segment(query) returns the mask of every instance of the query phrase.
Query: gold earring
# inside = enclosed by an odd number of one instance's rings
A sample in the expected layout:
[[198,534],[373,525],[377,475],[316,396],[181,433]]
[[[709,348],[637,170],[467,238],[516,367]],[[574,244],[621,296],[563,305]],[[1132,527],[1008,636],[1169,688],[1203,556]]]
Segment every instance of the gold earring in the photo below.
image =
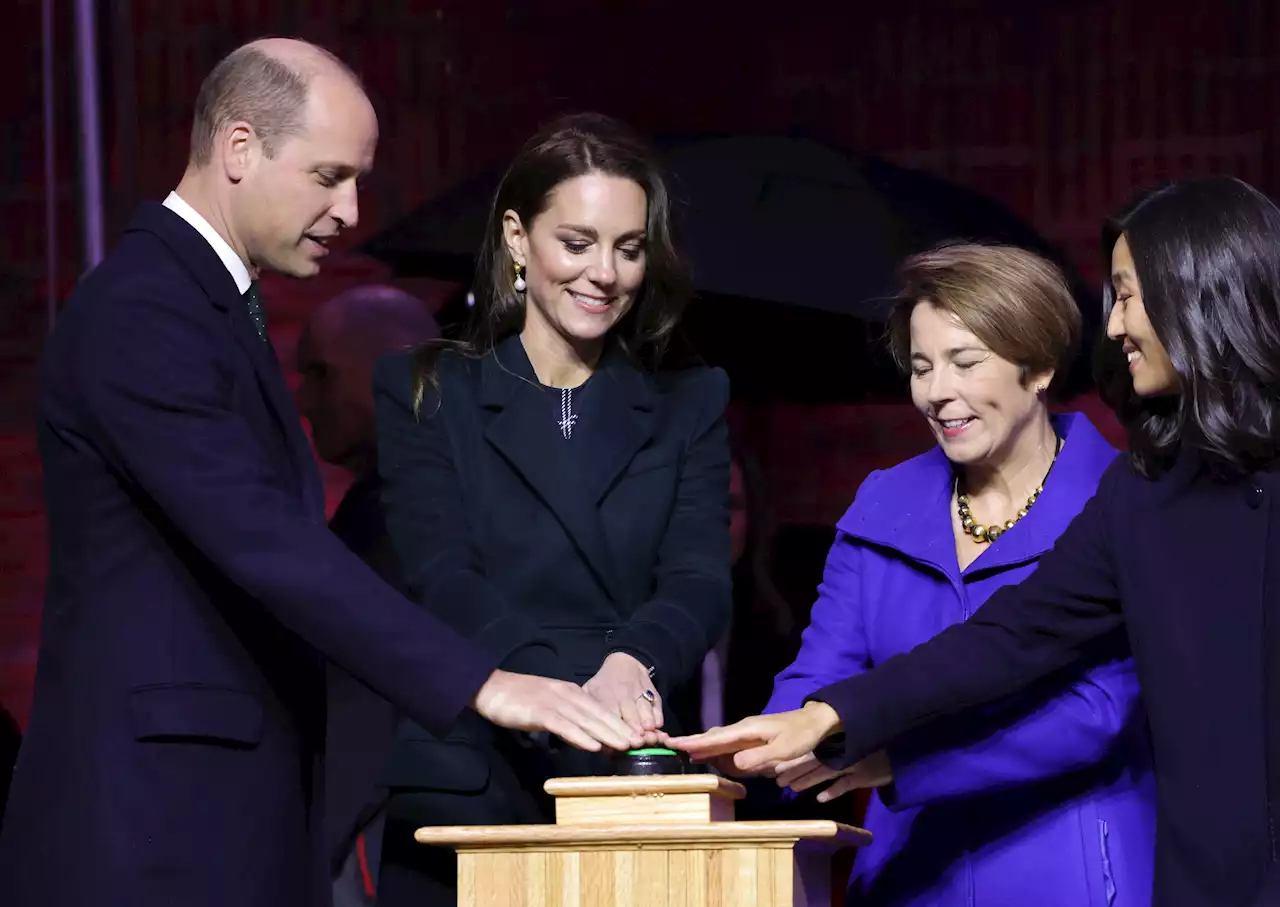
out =
[[525,278],[525,265],[516,262],[514,266],[515,273],[514,288],[517,293],[523,293],[527,288],[527,284]]

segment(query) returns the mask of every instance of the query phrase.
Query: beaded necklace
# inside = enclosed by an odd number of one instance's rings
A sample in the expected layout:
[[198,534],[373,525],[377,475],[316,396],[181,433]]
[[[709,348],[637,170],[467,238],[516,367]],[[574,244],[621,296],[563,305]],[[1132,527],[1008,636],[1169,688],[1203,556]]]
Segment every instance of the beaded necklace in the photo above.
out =
[[1028,498],[1025,507],[1019,509],[1013,519],[1005,521],[1003,525],[997,524],[987,526],[977,523],[970,510],[968,495],[961,490],[959,473],[956,475],[954,488],[962,529],[978,544],[993,543],[1005,532],[1013,528],[1016,523],[1025,516],[1043,492],[1044,486],[1062,447],[1062,440],[1058,438],[1055,448],[1054,455],[1042,481]]

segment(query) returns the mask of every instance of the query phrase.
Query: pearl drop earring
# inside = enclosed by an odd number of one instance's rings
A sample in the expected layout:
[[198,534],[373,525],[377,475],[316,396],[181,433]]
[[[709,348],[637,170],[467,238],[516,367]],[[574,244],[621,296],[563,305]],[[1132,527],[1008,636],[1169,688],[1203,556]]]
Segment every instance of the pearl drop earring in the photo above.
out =
[[524,276],[525,272],[525,266],[517,262],[514,267],[515,271],[514,289],[518,293],[523,293],[527,288],[527,284]]

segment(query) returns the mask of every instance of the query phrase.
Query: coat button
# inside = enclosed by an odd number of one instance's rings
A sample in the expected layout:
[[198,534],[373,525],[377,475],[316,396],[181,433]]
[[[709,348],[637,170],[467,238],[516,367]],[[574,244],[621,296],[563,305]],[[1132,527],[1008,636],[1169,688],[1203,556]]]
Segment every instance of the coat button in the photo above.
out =
[[1246,492],[1246,500],[1250,509],[1258,509],[1263,502],[1264,492],[1262,487],[1255,484]]
[[614,630],[607,630],[605,634],[605,638],[606,642],[611,642],[613,638],[614,634]]

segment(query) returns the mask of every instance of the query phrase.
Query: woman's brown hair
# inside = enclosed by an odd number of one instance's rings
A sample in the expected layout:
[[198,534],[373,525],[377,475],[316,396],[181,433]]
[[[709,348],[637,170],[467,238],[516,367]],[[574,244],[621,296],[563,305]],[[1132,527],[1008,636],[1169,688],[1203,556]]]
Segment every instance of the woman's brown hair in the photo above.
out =
[[910,323],[915,306],[926,302],[953,316],[995,354],[1019,366],[1024,383],[1031,374],[1055,370],[1055,380],[1065,373],[1079,346],[1082,318],[1061,270],[1045,258],[1016,246],[952,242],[908,258],[900,270],[901,289],[888,317],[887,331],[893,360],[903,372],[909,371],[911,354]]

